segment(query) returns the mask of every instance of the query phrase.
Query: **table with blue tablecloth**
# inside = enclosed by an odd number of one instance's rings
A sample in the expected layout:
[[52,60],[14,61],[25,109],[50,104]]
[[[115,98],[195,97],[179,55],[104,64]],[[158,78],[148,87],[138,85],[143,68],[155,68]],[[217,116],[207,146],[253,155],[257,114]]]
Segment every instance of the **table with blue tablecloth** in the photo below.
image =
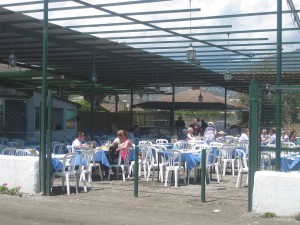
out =
[[291,157],[287,158],[283,157],[281,159],[281,171],[283,172],[296,171],[300,171],[300,157],[298,156],[293,156],[295,157]]

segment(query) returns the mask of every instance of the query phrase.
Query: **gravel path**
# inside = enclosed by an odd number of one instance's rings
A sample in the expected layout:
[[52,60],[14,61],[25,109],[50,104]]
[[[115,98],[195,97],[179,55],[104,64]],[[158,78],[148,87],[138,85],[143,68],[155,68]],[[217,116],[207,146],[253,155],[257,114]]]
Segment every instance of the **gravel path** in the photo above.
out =
[[200,203],[200,185],[182,185],[177,188],[168,186],[164,188],[163,184],[156,182],[145,182],[142,178],[139,183],[139,198],[133,198],[133,180],[124,181],[94,181],[95,190],[84,193],[82,187],[79,194],[74,194],[75,190],[71,189],[72,194],[68,196],[61,191],[59,179],[55,183],[54,191],[55,195],[50,197],[46,197],[38,195],[23,195],[22,197],[14,196],[0,195],[0,220],[3,225],[7,224],[11,225],[18,224],[86,224],[127,224],[131,225],[136,224],[140,225],[153,224],[167,225],[172,224],[182,224],[186,225],[195,224],[208,224],[212,225],[227,224],[271,224],[300,224],[300,223],[293,218],[285,218],[265,219],[255,214],[247,212],[247,187],[235,188],[235,184],[236,178],[228,175],[221,184],[213,183],[207,186],[206,193],[207,203]]

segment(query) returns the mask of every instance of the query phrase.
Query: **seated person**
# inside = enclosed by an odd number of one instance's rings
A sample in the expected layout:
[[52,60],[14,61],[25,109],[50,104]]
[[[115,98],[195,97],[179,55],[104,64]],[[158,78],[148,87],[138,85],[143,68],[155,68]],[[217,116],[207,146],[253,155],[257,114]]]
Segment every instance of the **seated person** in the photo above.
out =
[[[127,134],[124,130],[120,130],[119,132],[118,130],[118,137],[120,141],[120,145],[116,150],[116,152],[121,152],[121,157],[122,161],[124,160],[126,155],[127,149],[127,148],[132,147],[132,143],[131,142],[128,138]],[[116,163],[116,160],[115,161]]]
[[249,141],[249,129],[247,128],[243,128],[242,131],[242,133],[238,141],[239,142],[244,142]]
[[270,139],[269,138],[269,134],[268,134],[266,129],[262,129],[261,136],[261,140],[263,144],[266,140]]
[[297,139],[296,138],[297,136],[296,131],[292,131],[290,134],[289,139],[289,141],[295,144],[295,145],[299,145],[299,143]]
[[76,138],[72,143],[72,152],[76,152],[77,149],[78,151],[81,147],[85,147],[89,146],[87,144],[83,144],[84,136],[84,132],[79,131],[78,133],[77,131]]
[[216,128],[214,127],[214,123],[212,122],[208,122],[208,126],[205,130],[204,132],[204,136],[205,140],[208,144],[215,141],[215,137],[217,132]]
[[223,143],[226,142],[226,135],[225,137],[226,133],[223,131],[221,131],[216,134],[218,134],[218,138],[217,136],[216,141]]
[[191,127],[190,126],[187,130],[188,134],[187,132],[187,136],[188,140],[195,140],[194,134],[192,133],[194,133],[194,129]]
[[281,134],[282,132],[281,138],[281,142],[289,142],[289,137],[286,133],[286,131],[282,130]]
[[183,129],[179,137],[178,136],[178,140],[183,140],[188,141],[189,139],[187,135],[188,135],[188,130],[187,129]]

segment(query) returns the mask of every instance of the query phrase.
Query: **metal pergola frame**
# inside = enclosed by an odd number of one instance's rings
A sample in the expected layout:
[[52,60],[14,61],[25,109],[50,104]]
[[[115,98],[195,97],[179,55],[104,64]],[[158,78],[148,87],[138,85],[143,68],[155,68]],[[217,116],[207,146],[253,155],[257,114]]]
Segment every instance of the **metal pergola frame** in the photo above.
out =
[[[72,0],[77,6],[59,7],[48,7],[48,0],[42,1],[0,5],[0,62],[7,63],[7,58],[13,49],[19,60],[18,66],[25,68],[39,71],[29,75],[24,72],[17,71],[0,73],[0,77],[6,82],[10,82],[14,85],[25,85],[35,87],[40,86],[40,81],[33,80],[32,77],[39,77],[42,70],[42,89],[41,118],[42,122],[41,133],[41,147],[45,150],[46,140],[46,86],[53,90],[60,90],[68,88],[69,93],[85,93],[90,90],[94,93],[106,93],[110,94],[125,93],[130,93],[132,101],[134,91],[145,91],[150,84],[156,83],[162,86],[172,86],[172,96],[176,85],[215,86],[225,87],[225,92],[229,89],[248,93],[250,80],[255,80],[259,82],[280,85],[290,85],[300,82],[299,51],[282,53],[282,45],[298,45],[299,41],[282,42],[282,32],[297,32],[300,28],[282,27],[282,15],[291,12],[282,10],[282,0],[277,0],[277,12],[265,12],[186,18],[150,19],[138,19],[134,16],[169,14],[173,16],[188,10],[163,10],[143,12],[119,13],[109,8],[115,6],[163,2],[169,0],[158,0],[117,2],[94,5],[82,0]],[[256,16],[271,16],[277,14],[277,28],[270,28],[250,30],[231,30],[231,24],[226,24],[218,26],[204,27],[210,32],[197,32],[200,27],[192,26],[193,33],[180,32],[188,29],[181,26],[173,26],[164,27],[161,23],[171,23],[187,21],[202,21],[215,19],[242,18]],[[48,23],[48,11],[76,10],[94,9],[101,15],[58,17],[50,18],[49,21],[58,22],[68,21],[76,19],[77,24],[67,24],[63,27]],[[205,50],[199,55],[201,66],[186,62],[183,49],[192,41],[197,51]],[[276,147],[280,146],[281,91],[276,90],[276,126],[278,130]],[[231,35],[240,34],[265,34],[270,32],[277,33],[277,42],[270,42],[267,37],[257,38],[239,37],[239,41]],[[113,30],[79,30],[75,31],[70,29],[97,28],[106,29],[110,26],[138,25],[144,28]],[[81,24],[81,20],[92,18],[120,18],[122,22],[90,23]],[[43,7],[36,9],[17,10],[12,11],[2,8],[7,7],[29,6],[36,5],[44,3]],[[251,167],[249,183],[249,210],[252,197],[253,183],[255,168]],[[44,13],[42,26],[39,20],[19,13],[40,13]],[[229,68],[234,77],[230,82],[224,80],[223,73]],[[91,74],[99,73],[97,82],[91,82]],[[278,169],[280,156],[277,151],[276,160],[276,169]],[[58,79],[46,81],[50,73]],[[118,36],[121,32],[134,34],[130,36]],[[70,83],[75,83],[75,90],[69,90]],[[153,38],[169,38],[173,40],[159,40]],[[201,38],[205,36],[213,36],[213,39]],[[52,2],[64,2],[64,0],[52,0]],[[236,42],[227,45],[226,40]],[[226,29],[221,31],[216,31],[212,29]],[[258,49],[258,45],[266,48]],[[199,11],[198,8],[190,11]],[[45,154],[43,159],[45,163]]]

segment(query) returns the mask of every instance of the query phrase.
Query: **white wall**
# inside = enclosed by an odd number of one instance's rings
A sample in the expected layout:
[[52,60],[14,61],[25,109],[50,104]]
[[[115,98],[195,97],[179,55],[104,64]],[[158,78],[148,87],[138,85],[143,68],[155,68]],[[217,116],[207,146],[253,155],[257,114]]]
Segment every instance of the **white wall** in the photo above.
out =
[[253,198],[252,208],[254,212],[261,213],[270,212],[274,213],[278,216],[294,216],[300,213],[300,173],[287,173],[267,171],[259,171],[255,173],[254,183]]
[[10,188],[19,186],[21,187],[20,191],[24,193],[36,193],[40,192],[39,177],[39,157],[28,156],[24,157],[18,156],[12,156],[0,155],[0,184],[7,183]]

